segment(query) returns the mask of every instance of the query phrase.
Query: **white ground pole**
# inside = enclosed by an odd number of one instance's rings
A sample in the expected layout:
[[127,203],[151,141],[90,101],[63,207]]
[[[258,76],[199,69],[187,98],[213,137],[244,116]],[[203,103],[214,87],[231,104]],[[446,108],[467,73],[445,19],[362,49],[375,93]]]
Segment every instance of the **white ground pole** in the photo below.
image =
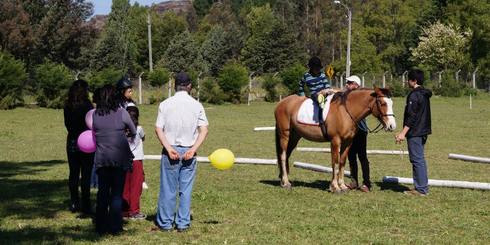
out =
[[490,163],[490,158],[477,157],[473,156],[457,154],[450,153],[448,157],[449,159],[453,159],[466,161],[475,162],[486,163]]
[[[403,155],[408,155],[408,151],[392,150],[367,150],[367,153],[370,154],[381,154],[396,155],[405,154]],[[313,152],[323,152],[330,153],[332,149],[328,148],[317,148],[303,147],[299,147],[295,149],[298,151]]]
[[[429,179],[428,183],[429,185],[430,186],[447,187],[462,188],[473,189],[490,190],[490,183],[474,182],[463,181],[443,180],[439,180]],[[384,176],[383,178],[383,182],[388,183],[396,183],[409,184],[413,184],[413,179],[411,178],[407,178],[391,176]]]
[[254,131],[271,131],[275,130],[275,127],[256,127],[255,126]]
[[[266,165],[277,165],[277,160],[275,159],[269,159],[249,158],[241,158],[237,157],[236,159],[235,157],[235,163],[242,164]],[[145,155],[144,158],[146,160],[161,160],[161,155]],[[198,156],[197,159],[198,162],[205,162],[209,163],[211,161],[206,157]]]
[[[293,164],[294,167],[299,168],[310,170],[318,172],[328,173],[332,173],[333,171],[333,169],[332,168],[310,163],[300,162],[295,161]],[[350,172],[348,171],[344,171],[344,176],[346,177],[350,177]]]

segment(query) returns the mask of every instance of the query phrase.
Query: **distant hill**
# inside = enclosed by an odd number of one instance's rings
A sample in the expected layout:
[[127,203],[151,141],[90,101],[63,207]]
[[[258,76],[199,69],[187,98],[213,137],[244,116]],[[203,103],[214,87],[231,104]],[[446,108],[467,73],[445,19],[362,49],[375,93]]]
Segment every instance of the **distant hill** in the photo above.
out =
[[156,10],[156,12],[160,14],[168,11],[172,11],[178,14],[181,13],[186,13],[190,11],[193,7],[192,1],[190,0],[173,0],[169,1],[158,3],[151,6]]
[[98,32],[102,31],[102,30],[107,22],[108,18],[108,15],[94,15],[87,23],[87,25],[91,26]]

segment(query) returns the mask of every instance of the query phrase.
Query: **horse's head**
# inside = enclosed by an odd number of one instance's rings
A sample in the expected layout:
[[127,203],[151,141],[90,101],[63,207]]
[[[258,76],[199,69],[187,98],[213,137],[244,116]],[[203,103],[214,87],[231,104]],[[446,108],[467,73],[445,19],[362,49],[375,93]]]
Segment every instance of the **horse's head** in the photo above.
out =
[[389,89],[379,88],[375,86],[374,89],[375,92],[371,95],[376,98],[370,109],[372,113],[383,125],[385,131],[392,131],[396,129],[396,123],[393,111],[393,102],[391,98],[391,93]]

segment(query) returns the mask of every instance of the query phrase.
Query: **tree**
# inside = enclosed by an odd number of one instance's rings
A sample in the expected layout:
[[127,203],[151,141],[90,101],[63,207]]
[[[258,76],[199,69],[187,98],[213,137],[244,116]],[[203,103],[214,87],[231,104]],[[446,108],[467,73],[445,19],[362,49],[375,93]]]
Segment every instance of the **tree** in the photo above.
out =
[[0,1],[0,49],[8,51],[16,57],[23,60],[28,61],[29,54],[35,42],[34,32],[30,25],[30,17],[19,1],[11,0]]
[[451,24],[445,25],[439,22],[437,22],[432,25],[423,29],[423,34],[417,47],[411,50],[412,52],[413,60],[420,63],[433,71],[437,71],[449,69],[456,70],[468,64],[468,47],[469,39],[471,35],[471,31],[466,31],[462,32],[460,28],[456,27]]
[[102,36],[97,45],[91,66],[93,70],[98,71],[109,66],[112,66],[117,69],[134,73],[136,52],[135,36],[134,32],[130,27],[130,21],[129,17],[130,11],[130,5],[129,0],[113,0],[112,5],[111,13],[109,14],[108,21],[102,34]]
[[24,63],[21,61],[16,59],[11,55],[5,52],[0,51],[0,109],[9,109],[13,108],[18,105],[23,103],[23,93],[22,89],[27,76]]
[[36,99],[39,106],[51,108],[62,108],[66,92],[72,80],[72,75],[69,69],[65,65],[52,62],[53,61],[46,60],[44,64],[38,65],[35,69],[35,74],[34,78],[37,95]]
[[108,84],[111,85],[115,85],[119,79],[120,80],[125,74],[125,71],[109,66],[99,71],[95,71],[89,74],[88,76],[88,80],[90,88],[93,92],[96,89]]
[[281,71],[280,74],[279,74],[282,80],[283,85],[288,89],[290,94],[294,94],[298,92],[299,84],[299,82],[303,75],[307,70],[305,66],[300,63],[296,63]]
[[239,64],[231,63],[227,63],[220,72],[218,78],[218,82],[219,86],[228,96],[228,100],[235,103],[239,103],[241,95],[241,90],[244,86],[248,84],[248,72],[247,68]]
[[297,56],[298,49],[295,37],[274,15],[269,5],[267,4],[261,7],[253,7],[246,20],[250,35],[246,41],[244,49],[242,51],[243,61],[251,70],[259,72],[275,72],[294,62]]
[[28,70],[41,63],[47,58],[58,63],[62,63],[71,68],[76,69],[81,67],[78,60],[81,55],[81,48],[91,43],[94,37],[93,32],[90,26],[84,23],[92,14],[93,4],[84,0],[70,1],[63,0],[41,1],[30,1],[26,0],[20,1],[5,0],[0,2],[0,44],[2,49],[6,49],[16,57],[22,59],[27,65]]
[[194,41],[191,35],[188,31],[184,31],[184,32],[176,36],[171,42],[165,53],[163,58],[159,61],[158,65],[166,68],[171,71],[176,73],[182,71],[198,70],[201,71],[205,70],[204,62],[202,57],[199,53],[199,49],[197,45]]
[[187,21],[181,16],[177,15],[171,11],[164,13],[162,17],[156,13],[152,11],[152,32],[153,60],[158,61],[163,58],[165,53],[171,42],[174,38],[188,29]]
[[202,45],[201,52],[203,59],[207,62],[211,75],[216,75],[226,61],[230,58],[228,54],[229,54],[229,49],[231,48],[227,42],[226,38],[226,34],[221,26],[216,26],[208,33],[207,38]]

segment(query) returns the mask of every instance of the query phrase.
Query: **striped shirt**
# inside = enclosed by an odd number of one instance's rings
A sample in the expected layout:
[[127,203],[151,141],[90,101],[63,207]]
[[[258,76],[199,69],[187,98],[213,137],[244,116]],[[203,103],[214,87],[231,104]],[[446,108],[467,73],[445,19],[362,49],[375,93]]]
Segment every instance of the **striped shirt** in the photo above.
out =
[[311,96],[312,95],[316,94],[319,92],[324,89],[327,89],[331,87],[330,84],[329,80],[328,80],[323,72],[317,77],[312,76],[308,71],[299,82],[299,86],[298,95],[303,96],[305,95],[304,91],[304,87],[305,85],[309,88]]

